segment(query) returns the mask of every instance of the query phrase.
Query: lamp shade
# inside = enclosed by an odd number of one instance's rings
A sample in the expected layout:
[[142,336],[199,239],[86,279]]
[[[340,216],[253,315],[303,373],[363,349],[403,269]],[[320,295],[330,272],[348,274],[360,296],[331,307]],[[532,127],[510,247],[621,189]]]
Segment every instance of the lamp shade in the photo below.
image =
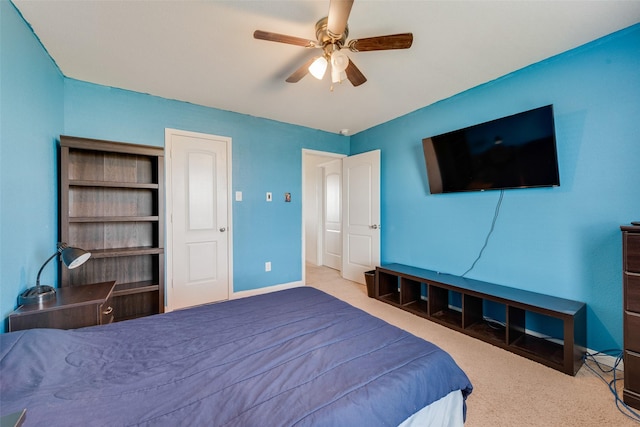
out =
[[340,51],[334,51],[331,56],[331,61],[332,69],[334,69],[338,72],[344,72],[349,64],[349,58],[345,54]]
[[61,255],[61,260],[69,269],[73,269],[83,264],[91,257],[91,253],[84,250],[80,248],[72,247],[67,247],[62,250]]
[[325,57],[321,56],[316,59],[309,67],[308,69],[311,75],[317,79],[321,80],[325,74],[328,63]]

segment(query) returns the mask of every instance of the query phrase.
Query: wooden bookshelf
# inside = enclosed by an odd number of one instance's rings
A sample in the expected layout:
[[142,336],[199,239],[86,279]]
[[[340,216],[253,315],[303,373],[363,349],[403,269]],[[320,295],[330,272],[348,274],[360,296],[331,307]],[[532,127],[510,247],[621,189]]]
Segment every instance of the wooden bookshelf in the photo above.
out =
[[60,269],[60,286],[80,286],[85,284],[111,280],[116,280],[113,304],[115,321],[164,312],[164,148],[66,136],[60,136],[60,241],[93,252],[90,260],[80,268],[72,270]]

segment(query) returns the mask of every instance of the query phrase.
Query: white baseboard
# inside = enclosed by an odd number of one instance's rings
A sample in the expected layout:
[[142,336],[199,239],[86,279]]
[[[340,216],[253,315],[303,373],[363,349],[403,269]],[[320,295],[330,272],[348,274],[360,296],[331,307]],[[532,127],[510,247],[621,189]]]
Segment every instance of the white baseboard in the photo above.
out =
[[[594,355],[593,358],[600,364],[608,367],[613,368],[617,359],[616,357],[608,355]],[[624,372],[624,362],[622,361],[615,367],[619,371]],[[595,350],[587,349],[587,353],[594,354],[598,352]]]
[[255,289],[244,291],[234,292],[230,295],[229,299],[235,299],[247,297],[264,294],[272,292],[294,288],[304,286],[304,281],[296,281],[292,282]]
[[[242,298],[252,296],[264,294],[272,292],[304,286],[304,283],[301,281],[297,281],[284,284],[277,285],[260,288],[246,291],[234,292],[229,295],[229,300]],[[169,312],[172,311],[168,306],[165,306],[165,312]]]

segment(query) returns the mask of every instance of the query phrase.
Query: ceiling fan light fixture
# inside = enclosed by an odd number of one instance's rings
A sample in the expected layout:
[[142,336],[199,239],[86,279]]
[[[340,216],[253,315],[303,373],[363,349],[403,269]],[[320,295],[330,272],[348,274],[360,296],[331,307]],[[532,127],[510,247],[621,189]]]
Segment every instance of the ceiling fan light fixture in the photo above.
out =
[[331,58],[331,62],[332,68],[340,72],[344,72],[349,64],[349,58],[345,54],[338,50],[337,50],[332,53]]
[[303,38],[259,30],[254,31],[253,37],[257,39],[294,45],[309,48],[317,48],[323,51],[320,57],[310,57],[285,80],[288,83],[296,83],[309,73],[315,78],[322,81],[330,62],[331,66],[331,91],[334,84],[347,80],[355,87],[362,85],[368,80],[349,58],[339,51],[347,47],[351,52],[380,51],[398,49],[406,49],[412,46],[413,38],[413,33],[403,33],[355,39],[347,42],[349,34],[348,20],[350,15],[354,0],[330,0],[328,16],[318,20],[315,25],[316,40],[310,40]]
[[337,69],[334,67],[332,67],[331,72],[332,83],[340,83],[346,79],[347,78],[346,73],[345,71],[341,71]]
[[318,80],[322,80],[327,68],[328,63],[324,55],[315,59],[308,69],[309,73]]

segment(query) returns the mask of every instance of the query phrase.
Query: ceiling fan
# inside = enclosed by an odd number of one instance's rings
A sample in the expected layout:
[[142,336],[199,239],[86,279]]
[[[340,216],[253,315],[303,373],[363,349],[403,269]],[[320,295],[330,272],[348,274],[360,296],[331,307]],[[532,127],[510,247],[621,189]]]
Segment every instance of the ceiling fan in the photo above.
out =
[[341,50],[346,48],[353,52],[359,52],[398,49],[406,49],[411,47],[413,39],[412,33],[405,33],[351,40],[346,42],[349,32],[347,23],[354,0],[330,0],[328,16],[321,19],[315,24],[316,36],[317,40],[313,40],[270,32],[260,30],[256,30],[253,35],[255,39],[284,43],[309,48],[322,48],[323,54],[310,59],[287,78],[286,82],[293,83],[298,82],[309,73],[318,79],[322,79],[329,64],[331,65],[331,73],[332,83],[338,83],[348,79],[355,87],[367,82],[366,78],[350,59]]

